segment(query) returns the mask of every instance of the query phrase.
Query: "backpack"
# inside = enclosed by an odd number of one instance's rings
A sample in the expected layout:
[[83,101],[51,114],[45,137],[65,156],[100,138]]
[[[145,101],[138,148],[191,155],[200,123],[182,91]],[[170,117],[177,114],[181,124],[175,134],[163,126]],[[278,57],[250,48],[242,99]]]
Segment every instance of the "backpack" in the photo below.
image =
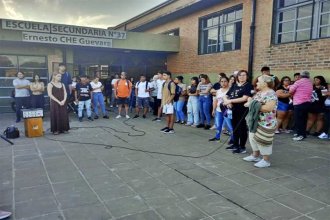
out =
[[[178,101],[180,96],[182,93],[182,88],[176,84],[173,82],[175,81],[170,81],[168,84],[168,89],[171,93],[171,83],[174,83],[175,84],[175,95],[173,100],[175,101],[173,102],[177,102]],[[163,85],[164,88],[166,82],[164,82]],[[172,93],[171,95],[173,95]]]
[[9,126],[11,127],[7,127],[6,130],[2,133],[7,137],[5,138],[11,139],[18,138],[20,136],[18,128],[13,126]]
[[[144,81],[146,82],[146,88],[145,88],[147,91],[148,87],[148,81]],[[136,86],[137,88],[140,83],[140,80],[139,82],[137,82]]]
[[[127,83],[128,90],[130,90],[129,81],[130,80],[126,79],[126,83]],[[116,87],[118,90],[118,87],[120,79],[116,81]]]

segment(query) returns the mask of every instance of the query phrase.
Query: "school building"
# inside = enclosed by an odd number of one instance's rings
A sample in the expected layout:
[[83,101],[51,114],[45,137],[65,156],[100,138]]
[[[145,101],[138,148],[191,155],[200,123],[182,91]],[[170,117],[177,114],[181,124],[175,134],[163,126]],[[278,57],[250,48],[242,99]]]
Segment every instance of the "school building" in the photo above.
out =
[[270,66],[272,73],[280,77],[286,75],[293,76],[294,72],[309,70],[313,76],[321,74],[330,80],[330,0],[169,0],[133,18],[114,27],[102,29],[56,24],[2,19],[0,33],[0,112],[6,111],[10,100],[9,93],[12,89],[12,82],[18,70],[24,70],[29,78],[34,73],[40,73],[44,79],[48,79],[51,72],[55,71],[60,62],[67,63],[68,69],[73,75],[84,74],[92,75],[96,71],[100,71],[103,77],[123,71],[136,78],[141,73],[150,76],[160,69],[167,69],[177,75],[182,73],[187,83],[190,76],[205,73],[215,80],[217,73],[222,72],[229,74],[236,70],[247,69],[252,76],[259,74],[261,67],[265,65]]

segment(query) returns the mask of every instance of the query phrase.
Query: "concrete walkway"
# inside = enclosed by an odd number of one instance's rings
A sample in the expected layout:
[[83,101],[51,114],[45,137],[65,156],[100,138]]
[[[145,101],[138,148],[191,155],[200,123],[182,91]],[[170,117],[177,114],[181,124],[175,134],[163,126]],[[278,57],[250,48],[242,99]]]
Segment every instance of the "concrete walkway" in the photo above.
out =
[[[228,137],[223,135],[221,143],[208,143],[208,139],[214,132],[179,125],[175,126],[176,134],[163,134],[158,131],[164,126],[164,122],[152,122],[150,117],[146,119],[132,119],[127,122],[146,132],[145,136],[134,136],[143,134],[122,123],[126,119],[115,119],[112,114],[110,120],[99,119],[92,122],[84,121],[80,123],[72,115],[70,124],[73,128],[69,134],[55,136],[46,131],[45,137],[35,138],[25,138],[23,123],[17,124],[23,137],[13,140],[16,144],[11,146],[4,141],[0,140],[0,209],[13,211],[11,219],[56,220],[62,219],[73,220],[94,220],[117,219],[123,220],[192,219],[214,220],[291,219],[303,220],[312,219],[326,220],[330,215],[330,142],[310,137],[302,142],[293,142],[288,134],[277,134],[271,168],[261,169],[254,168],[253,163],[244,162],[241,158],[246,155],[235,155],[224,149],[228,144],[223,144]],[[208,156],[197,158],[172,156],[122,149],[126,148],[191,156],[205,155],[221,146],[219,150]],[[0,123],[3,130],[14,122],[14,114],[0,114]],[[47,116],[44,122],[45,131],[49,128],[49,122]],[[106,148],[92,143],[104,144],[115,146]],[[67,143],[59,140],[72,141],[82,143]],[[132,136],[117,131],[126,131]],[[94,126],[106,126],[111,128],[99,127]],[[53,141],[46,138],[58,140]]]

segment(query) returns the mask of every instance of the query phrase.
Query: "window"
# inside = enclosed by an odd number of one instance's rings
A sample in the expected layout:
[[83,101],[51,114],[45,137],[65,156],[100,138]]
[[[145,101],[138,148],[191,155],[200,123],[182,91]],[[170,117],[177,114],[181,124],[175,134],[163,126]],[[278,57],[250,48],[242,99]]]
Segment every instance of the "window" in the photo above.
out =
[[330,37],[330,1],[326,0],[276,0],[276,20],[275,43],[283,43],[307,40],[321,38],[326,37]]
[[240,5],[232,8],[209,15],[200,19],[200,37],[199,54],[204,54],[217,53],[219,52],[236,50],[241,48],[242,19],[242,5]]
[[11,99],[10,96],[13,89],[13,81],[16,77],[17,71],[24,71],[25,76],[28,80],[32,80],[33,74],[39,74],[44,83],[48,83],[48,74],[47,61],[45,56],[28,56],[6,55],[0,55],[0,112],[5,112],[10,111],[10,103]]

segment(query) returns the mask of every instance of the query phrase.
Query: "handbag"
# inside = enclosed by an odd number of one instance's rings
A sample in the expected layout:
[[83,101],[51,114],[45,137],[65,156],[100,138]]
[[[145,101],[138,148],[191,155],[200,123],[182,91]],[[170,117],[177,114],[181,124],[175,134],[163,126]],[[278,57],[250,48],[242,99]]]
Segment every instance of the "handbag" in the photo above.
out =
[[6,137],[6,138],[10,139],[14,139],[19,137],[20,136],[18,128],[13,126],[9,126],[11,127],[7,127],[5,131],[3,133]]
[[265,147],[270,146],[272,145],[274,138],[275,132],[275,128],[269,129],[271,128],[265,128],[259,125],[258,124],[257,130],[253,138],[259,144]]

